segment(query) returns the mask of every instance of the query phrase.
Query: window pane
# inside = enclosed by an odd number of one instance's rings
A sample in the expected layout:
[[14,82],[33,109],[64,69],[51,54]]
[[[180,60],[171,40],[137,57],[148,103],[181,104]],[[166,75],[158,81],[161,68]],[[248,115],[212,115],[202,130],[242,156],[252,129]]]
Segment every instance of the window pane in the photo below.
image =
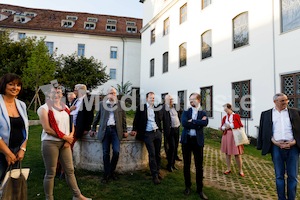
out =
[[167,18],[164,22],[164,26],[163,35],[165,35],[169,34],[169,18]]
[[151,59],[150,62],[150,77],[153,77],[154,75],[154,59]]
[[250,79],[249,81],[245,81],[232,83],[232,88],[234,95],[233,93],[234,100],[233,98],[234,112],[235,112],[241,116],[243,118],[250,118],[251,116],[251,100]]
[[182,43],[184,44],[180,45],[179,50],[180,63],[179,64],[180,67],[185,66],[186,66],[186,58],[187,52],[186,47],[186,43]]
[[78,56],[84,56],[85,54],[85,44],[78,44]]
[[115,59],[117,58],[117,47],[110,47],[110,58]]
[[20,40],[26,37],[26,34],[24,33],[18,33],[18,39]]
[[110,79],[116,79],[116,69],[110,69]]
[[233,44],[234,48],[237,48],[248,44],[248,13],[245,13],[241,14],[233,19]]
[[151,44],[155,42],[155,29],[154,29],[152,30],[151,31]]
[[202,0],[202,9],[203,9],[209,5],[211,4],[211,0]]
[[163,73],[168,72],[168,52],[165,52],[163,55]]
[[53,55],[53,49],[54,43],[52,42],[46,42],[46,45],[48,49],[49,54],[52,55]]
[[187,19],[187,4],[183,5],[180,9],[180,24],[186,21]]
[[212,43],[211,38],[211,31],[207,31],[203,34],[202,35],[201,39],[202,43],[202,59],[204,59],[210,57],[211,57],[212,51],[212,46],[211,48]]
[[284,32],[300,27],[300,0],[281,0],[281,4],[282,28],[282,32]]
[[285,94],[286,94],[289,100],[288,106],[290,107],[299,108],[300,104],[300,73],[294,73],[292,74],[282,75],[281,78],[282,87],[281,91]]
[[213,117],[212,96],[212,86],[208,87],[199,88],[201,89],[201,102],[202,108],[205,112],[206,111],[208,117]]

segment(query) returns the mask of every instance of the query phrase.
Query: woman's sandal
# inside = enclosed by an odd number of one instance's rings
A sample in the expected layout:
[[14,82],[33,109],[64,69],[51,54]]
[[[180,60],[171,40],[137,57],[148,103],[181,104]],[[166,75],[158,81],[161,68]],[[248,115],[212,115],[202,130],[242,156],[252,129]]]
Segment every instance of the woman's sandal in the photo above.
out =
[[227,170],[223,173],[226,175],[230,174],[231,172],[231,170]]

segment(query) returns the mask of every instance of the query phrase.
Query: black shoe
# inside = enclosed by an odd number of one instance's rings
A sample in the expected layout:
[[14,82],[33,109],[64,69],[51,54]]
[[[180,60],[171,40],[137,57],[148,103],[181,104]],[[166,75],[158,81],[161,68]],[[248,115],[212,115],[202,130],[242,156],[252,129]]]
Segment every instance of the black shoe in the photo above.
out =
[[178,161],[182,161],[183,160],[178,157],[174,160]]
[[108,178],[102,178],[101,181],[102,184],[108,184]]
[[203,192],[199,192],[199,195],[200,199],[207,200],[208,200],[208,198]]
[[169,172],[173,172],[173,168],[171,167],[167,167],[167,169]]
[[159,176],[154,176],[156,177],[152,177],[154,178],[152,179],[154,184],[157,185],[161,183],[161,182],[158,177]]
[[115,181],[120,179],[119,178],[115,173],[114,174],[113,172],[110,176],[111,179]]
[[190,195],[191,191],[191,188],[187,187],[187,189],[186,187],[183,193],[185,193],[183,194],[187,196]]
[[174,170],[178,170],[178,168],[176,166],[172,166],[173,171]]

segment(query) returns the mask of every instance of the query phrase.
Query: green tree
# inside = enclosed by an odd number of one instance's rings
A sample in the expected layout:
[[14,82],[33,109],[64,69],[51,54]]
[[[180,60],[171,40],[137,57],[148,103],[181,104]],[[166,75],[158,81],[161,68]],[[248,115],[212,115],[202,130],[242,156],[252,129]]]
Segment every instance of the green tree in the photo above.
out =
[[104,83],[110,78],[105,72],[106,67],[103,67],[102,61],[98,61],[93,57],[88,58],[81,56],[79,57],[74,54],[66,56],[62,55],[57,59],[58,67],[57,71],[55,76],[59,83],[63,84],[67,89],[73,89],[74,85],[79,83],[84,84],[91,90]]
[[[37,100],[39,100],[38,91],[39,93],[39,87],[46,84],[49,84],[50,81],[53,80],[56,68],[56,63],[48,53],[48,49],[46,45],[45,44],[45,38],[42,38],[38,40],[35,36],[34,38],[29,38],[27,39],[27,43],[31,43],[33,47],[33,48],[27,56],[28,56],[27,66],[23,69],[22,81],[23,81],[24,88],[30,89],[35,91],[34,100],[35,100],[35,104],[34,111],[36,111],[37,104]],[[26,46],[30,48],[30,45]]]

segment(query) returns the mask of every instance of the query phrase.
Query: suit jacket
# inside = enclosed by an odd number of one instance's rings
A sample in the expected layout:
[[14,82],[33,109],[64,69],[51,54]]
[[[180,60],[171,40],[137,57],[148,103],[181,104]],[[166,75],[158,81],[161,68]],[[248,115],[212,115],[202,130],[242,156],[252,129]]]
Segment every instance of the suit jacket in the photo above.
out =
[[[133,123],[133,131],[137,131],[136,139],[141,140],[143,141],[145,135],[148,118],[147,108],[147,104],[143,104],[145,105],[139,106],[137,107]],[[161,119],[160,112],[158,111],[154,111],[155,113],[155,120],[159,130],[162,131],[161,126]]]
[[88,131],[91,129],[91,125],[93,121],[94,113],[94,105],[87,105],[87,101],[85,100],[88,100],[89,104],[93,104],[94,103],[89,101],[90,98],[86,96],[83,100],[81,104],[81,108],[79,109],[76,120],[76,127],[75,132],[76,138],[81,138],[83,135],[84,131]]
[[[99,105],[99,110],[97,113],[93,122],[92,128],[95,132],[97,124],[99,124],[98,132],[97,137],[102,143],[103,140],[105,135],[107,124],[109,117],[110,111],[104,108],[107,108],[106,102],[102,101],[101,101]],[[113,110],[114,115],[115,123],[119,140],[121,140],[123,137],[123,133],[127,132],[126,115],[125,111],[122,109],[120,100],[114,106],[114,112]],[[123,103],[122,104],[124,107]]]
[[183,112],[181,120],[183,128],[180,142],[183,144],[186,144],[187,142],[187,136],[191,128],[196,130],[196,136],[198,145],[203,147],[204,145],[204,138],[203,127],[207,126],[208,124],[208,117],[206,120],[202,120],[203,117],[207,115],[206,114],[204,111],[198,111],[197,119],[190,122],[187,121],[191,119],[192,119],[192,108],[189,108],[189,109]]
[[[262,150],[262,155],[266,155],[267,153],[271,153],[271,148],[273,144],[271,140],[273,136],[273,129],[272,114],[272,110],[274,109],[270,109],[261,113],[260,123],[259,128],[259,132],[257,140],[257,148],[258,150]],[[293,135],[296,142],[297,147],[300,148],[300,111],[292,108],[288,108],[288,111],[292,127]]]
[[[164,136],[167,137],[170,135],[171,129],[171,125],[172,125],[171,121],[171,117],[169,109],[167,106],[167,105],[164,104],[162,107],[162,109],[160,111],[161,114],[160,114],[162,118],[163,128]],[[180,120],[180,111],[177,111],[179,120]],[[173,105],[176,110],[176,105],[175,104]]]
[[[9,143],[11,127],[10,120],[5,104],[3,97],[0,94],[0,136],[7,145],[8,147]],[[17,99],[15,99],[16,106],[19,113],[23,120],[25,125],[25,129],[21,132],[23,132],[24,139],[25,138],[23,142],[28,139],[28,128],[29,126],[27,113],[26,108],[26,104],[23,102]]]

